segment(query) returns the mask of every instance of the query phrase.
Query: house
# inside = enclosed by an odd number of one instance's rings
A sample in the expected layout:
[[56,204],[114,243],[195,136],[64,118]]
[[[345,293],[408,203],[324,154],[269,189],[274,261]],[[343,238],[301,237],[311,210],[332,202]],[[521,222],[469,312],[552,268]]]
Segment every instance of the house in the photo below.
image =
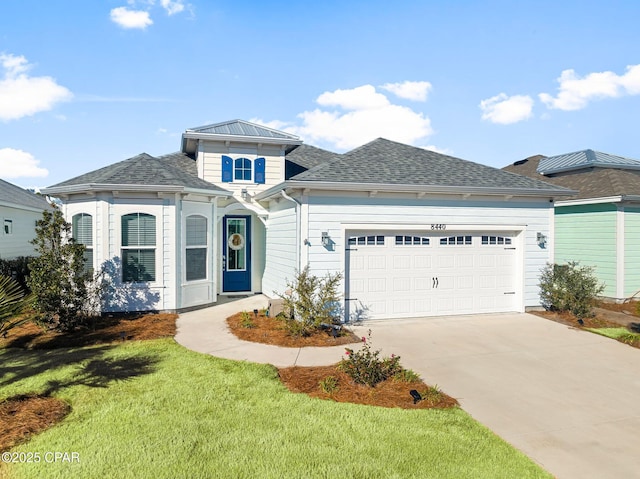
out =
[[43,211],[52,208],[44,197],[37,195],[8,182],[0,180],[0,237],[0,259],[12,259],[22,256],[31,256],[35,254],[34,246],[29,242],[35,238],[35,222],[42,218]]
[[508,166],[503,170],[524,175],[577,191],[573,196],[558,199],[555,203],[555,262],[579,261],[581,265],[592,266],[597,277],[605,286],[603,296],[618,300],[630,297],[640,291],[640,161],[588,149],[550,157],[534,156]]
[[347,317],[385,318],[524,310],[539,305],[538,274],[551,257],[551,249],[536,238],[551,235],[552,201],[572,193],[562,187],[445,155],[380,138],[342,155],[303,144],[299,137],[239,119],[185,130],[179,152],[158,157],[142,154],[44,189],[61,199],[65,216],[72,222],[78,239],[90,248],[94,267],[105,269],[113,288],[104,310],[150,309],[179,310],[215,303],[218,296],[259,293],[272,297],[285,291],[296,271],[308,266],[315,275],[343,272],[342,290]]

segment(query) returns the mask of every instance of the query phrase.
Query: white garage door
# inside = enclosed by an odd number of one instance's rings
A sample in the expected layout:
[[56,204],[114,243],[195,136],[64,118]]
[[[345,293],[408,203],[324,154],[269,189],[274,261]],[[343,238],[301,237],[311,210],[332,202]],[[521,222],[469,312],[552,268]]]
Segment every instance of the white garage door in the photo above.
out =
[[347,274],[347,309],[351,316],[363,311],[367,318],[375,319],[513,311],[517,310],[516,250],[514,234],[507,232],[475,232],[450,234],[398,232],[355,232],[347,234],[346,266]]

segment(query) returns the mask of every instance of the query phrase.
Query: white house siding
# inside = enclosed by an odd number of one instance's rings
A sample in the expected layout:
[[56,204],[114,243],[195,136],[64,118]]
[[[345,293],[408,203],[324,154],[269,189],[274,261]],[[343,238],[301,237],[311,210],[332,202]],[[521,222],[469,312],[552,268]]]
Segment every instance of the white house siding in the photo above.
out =
[[[42,211],[11,207],[9,206],[0,206],[0,259],[12,259],[21,256],[33,256],[35,252],[34,248],[30,241],[35,238],[35,222],[42,218]],[[6,234],[4,227],[5,220],[11,220],[12,230],[10,234]]]
[[[107,291],[104,312],[115,312],[139,309],[173,310],[177,308],[176,301],[176,279],[172,266],[175,260],[175,254],[173,238],[175,234],[175,201],[171,198],[151,198],[133,194],[129,197],[113,197],[104,193],[99,198],[71,199],[63,206],[64,218],[70,223],[74,214],[87,213],[93,215],[94,267],[97,272],[105,269],[109,272],[112,284]],[[155,282],[135,284],[122,282],[121,253],[121,217],[126,214],[139,212],[156,216],[156,278]]]
[[[544,248],[538,245],[536,238],[538,232],[550,237],[550,203],[546,200],[511,199],[507,201],[493,198],[458,200],[442,199],[418,199],[414,194],[402,197],[364,197],[360,194],[354,193],[341,196],[309,196],[302,200],[308,202],[308,230],[302,232],[300,237],[306,237],[311,245],[302,247],[303,264],[309,264],[313,272],[322,275],[328,272],[344,271],[345,245],[345,226],[354,224],[375,225],[381,229],[393,230],[393,225],[415,225],[430,232],[430,224],[444,224],[453,229],[458,225],[466,225],[496,227],[500,230],[520,232],[520,243],[524,247],[518,273],[522,280],[522,307],[534,307],[540,305],[538,284],[540,271],[549,260],[550,242]],[[334,242],[331,251],[321,245],[321,232],[327,232]]]
[[[246,189],[251,196],[279,183],[284,180],[284,150],[276,145],[244,145],[240,143],[232,143],[228,146],[221,142],[210,142],[200,141],[197,159],[198,165],[198,171],[202,172],[203,179],[230,191],[234,192],[237,197],[242,189]],[[265,157],[265,184],[259,184],[248,182],[222,182],[222,155],[227,155],[233,158],[245,157],[251,160],[261,157]]]
[[[180,278],[180,286],[177,290],[179,297],[177,303],[179,308],[186,308],[216,302],[216,270],[214,266],[217,257],[215,249],[216,227],[215,204],[208,202],[181,201],[180,226],[176,235],[176,248],[179,252],[181,260],[175,264],[176,270],[176,277]],[[186,221],[188,217],[193,215],[198,215],[206,218],[208,231],[207,240],[207,255],[206,278],[201,280],[187,281],[186,276]]]
[[271,209],[266,228],[266,257],[265,268],[262,283],[262,292],[269,297],[275,297],[276,293],[283,293],[286,288],[286,281],[293,279],[297,268],[296,239],[296,213],[294,205],[289,201],[281,199],[279,203],[271,202]]
[[624,213],[625,259],[624,263],[625,267],[624,281],[625,279],[624,296],[629,297],[640,291],[640,208],[625,207]]

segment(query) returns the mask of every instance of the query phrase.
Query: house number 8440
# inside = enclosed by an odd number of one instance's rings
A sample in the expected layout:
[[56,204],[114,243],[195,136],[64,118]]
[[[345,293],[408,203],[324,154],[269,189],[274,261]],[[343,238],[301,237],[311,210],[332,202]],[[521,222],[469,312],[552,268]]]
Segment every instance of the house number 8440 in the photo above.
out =
[[431,230],[446,230],[446,224],[431,224]]

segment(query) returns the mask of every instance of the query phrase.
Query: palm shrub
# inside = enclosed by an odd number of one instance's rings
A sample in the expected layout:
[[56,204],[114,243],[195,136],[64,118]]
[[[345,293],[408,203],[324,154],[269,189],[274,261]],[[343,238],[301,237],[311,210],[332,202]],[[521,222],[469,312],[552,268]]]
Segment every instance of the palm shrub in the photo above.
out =
[[578,262],[572,261],[565,264],[547,264],[541,273],[539,286],[542,305],[547,309],[560,312],[569,311],[579,318],[592,316],[594,304],[597,296],[601,294],[605,286],[599,282],[594,274],[594,268],[587,266],[580,266]]
[[25,292],[17,281],[7,276],[0,276],[0,335],[4,336],[9,330],[27,321],[28,317],[23,314],[30,303],[32,299],[32,295],[26,295]]
[[340,297],[338,291],[342,277],[341,273],[328,273],[321,278],[311,274],[308,265],[296,274],[293,281],[287,281],[287,290],[284,294],[276,293],[283,301],[283,307],[286,327],[289,333],[294,336],[308,336],[321,328],[323,324],[337,324],[341,319]]

